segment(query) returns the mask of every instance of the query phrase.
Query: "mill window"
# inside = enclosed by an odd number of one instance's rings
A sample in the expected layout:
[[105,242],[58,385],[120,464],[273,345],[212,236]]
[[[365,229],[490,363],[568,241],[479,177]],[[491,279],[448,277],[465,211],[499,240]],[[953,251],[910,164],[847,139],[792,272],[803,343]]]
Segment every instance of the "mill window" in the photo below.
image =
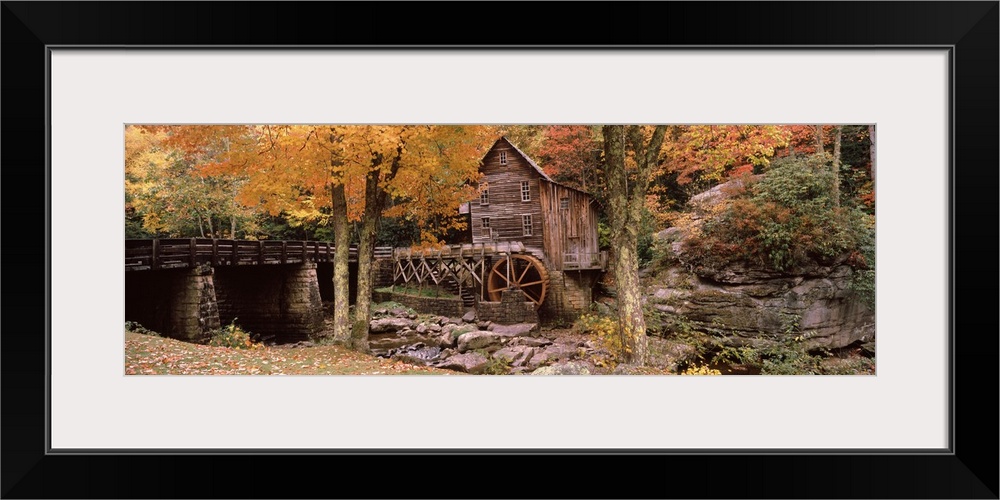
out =
[[491,237],[491,222],[489,217],[482,217],[481,220],[481,227],[482,229],[481,233],[483,237]]
[[529,201],[531,200],[530,193],[530,186],[529,181],[521,181],[521,198],[523,202]]
[[499,161],[501,165],[506,165],[507,163],[507,152],[505,151],[500,151],[499,154]]
[[525,215],[522,215],[523,231],[524,236],[532,236],[532,217],[529,213]]

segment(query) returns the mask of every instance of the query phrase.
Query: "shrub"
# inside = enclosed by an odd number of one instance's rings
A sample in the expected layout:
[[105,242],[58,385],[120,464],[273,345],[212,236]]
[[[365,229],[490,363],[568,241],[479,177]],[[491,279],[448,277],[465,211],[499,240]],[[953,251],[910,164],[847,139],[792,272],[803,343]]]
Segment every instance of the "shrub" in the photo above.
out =
[[849,262],[854,268],[854,274],[852,279],[851,288],[870,309],[875,310],[875,230],[873,217],[865,217],[866,230],[861,233],[859,249],[851,255]]
[[761,353],[755,348],[751,346],[741,346],[737,347],[731,346],[723,346],[716,354],[713,359],[713,362],[718,363],[749,365],[759,365],[761,361]]
[[692,365],[680,372],[681,375],[721,375],[721,371],[716,369],[712,369],[706,365],[700,365],[696,366]]
[[629,351],[618,329],[616,321],[610,317],[596,314],[585,314],[578,318],[573,327],[574,331],[583,334],[594,335],[598,348],[607,354],[595,357],[595,363],[599,366],[606,365],[612,367],[618,364]]
[[483,373],[489,375],[505,375],[510,373],[511,361],[504,357],[490,357],[489,353],[484,353],[484,356],[487,357],[488,361]]
[[763,375],[794,375],[817,374],[821,373],[819,365],[821,358],[809,354],[806,350],[794,347],[789,344],[785,344],[779,348],[771,348],[766,350],[760,368]]
[[859,207],[846,204],[839,206],[831,196],[834,179],[826,156],[784,158],[774,161],[770,169],[756,182],[748,183],[746,191],[722,203],[720,209],[707,218],[702,228],[685,243],[696,264],[716,268],[735,261],[743,261],[769,270],[782,271],[810,263],[831,264],[846,255],[854,256],[851,265],[858,267],[872,266],[873,262],[864,263],[860,253],[866,241],[874,236],[874,218]]
[[250,333],[245,331],[235,324],[235,318],[231,324],[211,332],[211,336],[209,342],[209,346],[245,349],[259,349],[263,347],[261,343],[256,343],[251,340]]

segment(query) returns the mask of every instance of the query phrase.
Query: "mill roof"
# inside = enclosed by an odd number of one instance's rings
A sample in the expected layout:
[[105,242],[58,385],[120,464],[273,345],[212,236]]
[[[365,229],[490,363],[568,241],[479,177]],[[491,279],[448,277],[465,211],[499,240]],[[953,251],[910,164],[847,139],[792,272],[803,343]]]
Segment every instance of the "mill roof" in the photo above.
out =
[[537,164],[530,157],[504,136],[497,140],[493,147],[502,140],[513,148],[530,166],[534,168],[539,175],[544,179],[549,182],[590,196],[590,193],[574,187],[555,181],[545,173],[543,169]]

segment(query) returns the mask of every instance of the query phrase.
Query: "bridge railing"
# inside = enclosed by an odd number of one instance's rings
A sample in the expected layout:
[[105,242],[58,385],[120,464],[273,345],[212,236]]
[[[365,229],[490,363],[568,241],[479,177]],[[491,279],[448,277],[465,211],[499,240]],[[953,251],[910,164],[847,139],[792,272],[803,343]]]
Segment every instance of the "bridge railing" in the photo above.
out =
[[[336,247],[330,242],[315,241],[210,239],[204,238],[185,238],[181,239],[125,239],[125,270],[163,269],[193,267],[202,264],[209,264],[214,266],[231,265],[251,265],[311,262],[332,262]],[[375,258],[386,258],[392,255],[392,247],[375,247]],[[356,261],[358,249],[353,245],[349,250],[349,260]]]
[[599,252],[579,252],[567,253],[563,255],[563,269],[570,270],[604,269],[607,264],[607,251],[601,251]]
[[396,248],[391,252],[391,256],[396,259],[403,259],[449,257],[473,257],[481,255],[493,255],[499,253],[521,253],[526,251],[526,247],[521,242],[515,241],[472,243],[445,245],[424,249],[415,249],[410,247]]

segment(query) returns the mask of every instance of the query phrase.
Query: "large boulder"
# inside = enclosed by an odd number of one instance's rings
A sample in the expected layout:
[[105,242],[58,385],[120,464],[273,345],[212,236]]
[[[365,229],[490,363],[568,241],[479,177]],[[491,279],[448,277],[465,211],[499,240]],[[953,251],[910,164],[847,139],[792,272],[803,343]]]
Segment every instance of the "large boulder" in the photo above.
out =
[[412,328],[416,323],[408,318],[392,317],[374,319],[370,323],[370,333],[388,333],[397,332],[406,328]]
[[488,327],[488,330],[498,335],[507,337],[524,336],[528,336],[537,337],[540,333],[537,323],[519,323],[510,325],[492,324]]
[[500,349],[493,353],[492,357],[495,359],[504,359],[509,363],[511,367],[520,367],[526,365],[536,351],[537,348],[525,346],[508,346]]
[[570,362],[560,363],[541,367],[530,373],[533,375],[587,375],[591,374],[590,366],[588,364],[581,361],[568,361]]
[[477,331],[478,330],[475,326],[470,324],[466,324],[462,325],[453,323],[449,323],[441,327],[441,332],[446,333],[452,333],[456,337],[459,335],[473,331]]
[[437,344],[443,348],[452,348],[456,347],[457,343],[457,335],[454,335],[454,330],[449,330],[440,332],[440,334],[435,337]]
[[669,371],[677,371],[681,364],[695,360],[698,355],[697,347],[681,342],[650,337],[649,342],[649,349],[651,353],[655,352],[655,356],[650,355],[650,364],[655,367],[665,369]]
[[542,347],[550,345],[554,342],[544,337],[515,337],[510,342],[511,345],[520,345],[532,347]]
[[556,362],[569,360],[579,355],[579,348],[572,344],[557,343],[548,346],[539,352],[538,350],[528,361],[527,365],[532,368],[547,364],[557,363]]
[[483,373],[488,365],[488,359],[484,356],[480,354],[471,352],[452,355],[441,361],[434,363],[433,366],[440,368],[454,370],[472,374],[479,374]]
[[491,352],[500,348],[505,338],[489,331],[476,331],[462,334],[458,338],[458,352],[464,352],[481,349]]

